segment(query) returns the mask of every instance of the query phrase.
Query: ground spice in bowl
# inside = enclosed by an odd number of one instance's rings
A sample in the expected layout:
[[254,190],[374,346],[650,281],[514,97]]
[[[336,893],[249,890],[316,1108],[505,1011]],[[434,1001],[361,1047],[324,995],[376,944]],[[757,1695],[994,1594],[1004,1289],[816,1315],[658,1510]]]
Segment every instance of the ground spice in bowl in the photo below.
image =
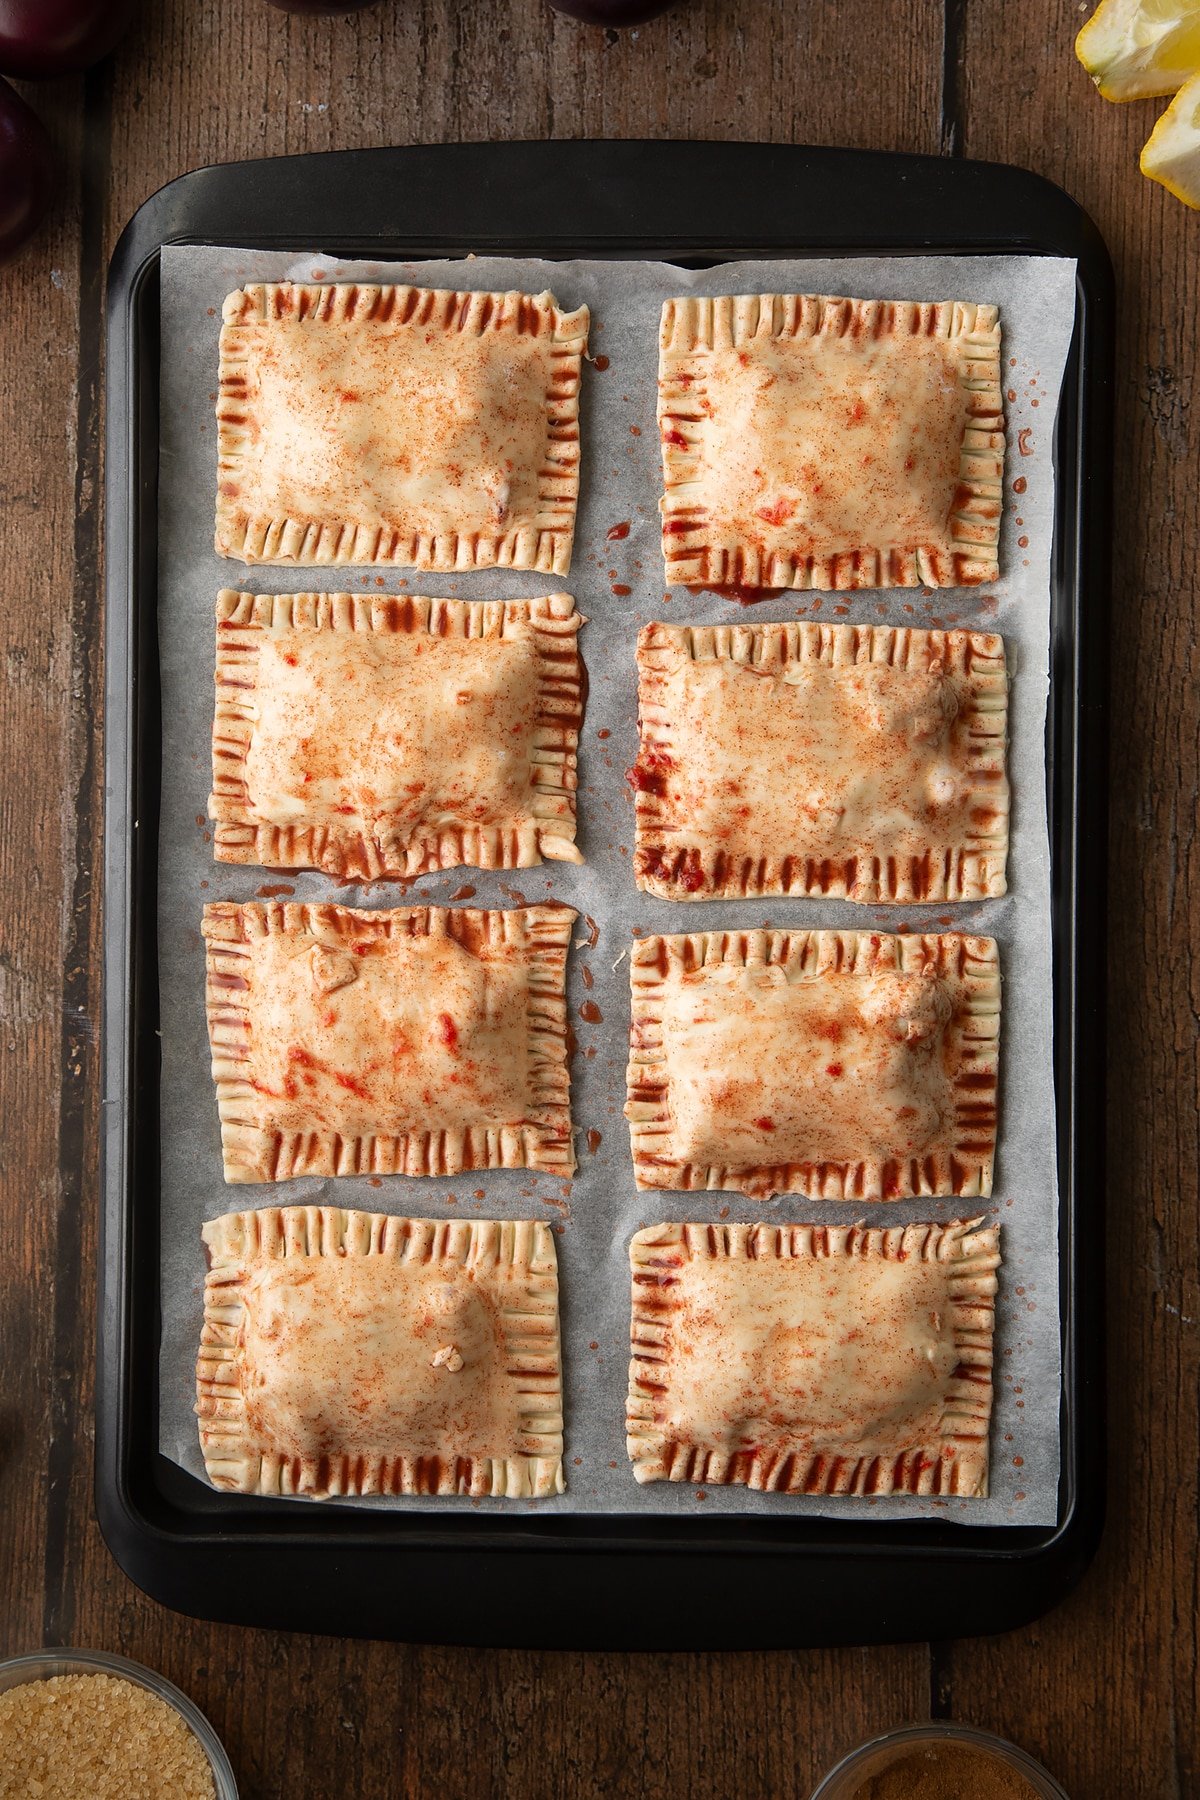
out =
[[130,1680],[98,1673],[61,1675],[25,1681],[0,1693],[0,1800],[121,1800],[216,1800],[216,1788],[209,1760],[197,1736],[166,1702]]
[[908,1747],[886,1767],[868,1775],[863,1783],[853,1790],[852,1800],[1040,1800],[1036,1790],[1025,1777],[988,1752],[954,1742],[930,1742]]

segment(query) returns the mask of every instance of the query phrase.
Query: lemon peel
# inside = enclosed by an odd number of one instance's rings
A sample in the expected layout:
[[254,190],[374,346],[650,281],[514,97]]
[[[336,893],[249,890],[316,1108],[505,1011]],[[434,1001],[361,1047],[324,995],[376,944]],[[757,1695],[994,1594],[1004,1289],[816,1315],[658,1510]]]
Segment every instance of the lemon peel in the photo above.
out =
[[1076,54],[1106,99],[1119,101],[1173,94],[1200,68],[1200,0],[1105,0],[1077,34]]
[[1175,98],[1160,119],[1141,153],[1140,168],[1145,175],[1161,184],[1189,207],[1200,210],[1200,73],[1196,73],[1180,88]]

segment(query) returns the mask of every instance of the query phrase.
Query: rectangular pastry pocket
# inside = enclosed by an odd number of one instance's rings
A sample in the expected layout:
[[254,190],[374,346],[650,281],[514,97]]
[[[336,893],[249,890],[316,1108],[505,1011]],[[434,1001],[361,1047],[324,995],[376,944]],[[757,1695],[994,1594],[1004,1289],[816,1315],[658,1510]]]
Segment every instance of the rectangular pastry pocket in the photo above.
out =
[[565,990],[566,958],[576,912],[554,903],[499,911],[424,907],[361,911],[330,904],[266,903],[206,905],[207,1014],[227,1182],[276,1182],[298,1176],[447,1175],[473,1169],[528,1167],[566,1178],[575,1166],[570,1117]]
[[212,797],[215,856],[222,861],[291,868],[315,867],[341,881],[413,876],[462,864],[497,869],[528,867],[546,858],[576,862],[576,768],[584,679],[576,638],[583,620],[565,593],[533,600],[482,602],[348,594],[253,595],[224,590],[218,597]]
[[997,946],[992,938],[821,930],[748,930],[645,938],[631,945],[632,1021],[626,1109],[638,1188],[733,1189],[762,1200],[780,1192],[856,1202],[928,1195],[990,1195],[997,1128],[1000,980]]
[[736,1485],[785,1494],[987,1496],[999,1229],[978,1219],[887,1228],[811,1225],[665,1224],[641,1230],[631,1240],[632,1313],[627,1446],[636,1479]]
[[216,552],[248,563],[383,564],[452,571],[499,566],[564,573],[569,569],[579,486],[579,386],[590,321],[586,306],[565,313],[551,294],[464,292],[357,283],[321,284],[259,283],[231,293],[224,302],[219,364]]
[[658,412],[663,462],[663,548],[667,582],[690,586],[841,589],[968,585],[997,580],[1004,452],[998,308],[966,302],[925,303],[789,294],[668,299],[661,314]]
[[243,1493],[290,1496],[457,1495],[532,1498],[563,1492],[563,1423],[556,1250],[552,1230],[540,1221],[425,1221],[315,1205],[229,1213],[202,1227],[209,1260],[196,1379],[201,1448],[209,1478],[216,1488]]
[[640,749],[630,778],[636,792],[635,876],[640,886],[661,897],[683,901],[772,895],[842,897],[861,903],[977,900],[1004,894],[1010,796],[1005,769],[1007,679],[1003,639],[996,634],[796,621],[752,627],[647,625],[638,639]]

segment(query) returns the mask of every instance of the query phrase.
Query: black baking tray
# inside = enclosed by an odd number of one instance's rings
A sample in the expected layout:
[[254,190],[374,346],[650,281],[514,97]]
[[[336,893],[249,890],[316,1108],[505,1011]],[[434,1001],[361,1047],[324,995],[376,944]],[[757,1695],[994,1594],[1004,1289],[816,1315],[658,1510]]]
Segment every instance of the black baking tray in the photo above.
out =
[[[201,169],[172,183],[140,207],[115,248],[107,290],[106,831],[102,1286],[98,1350],[96,1485],[98,1517],[111,1550],[129,1577],[163,1604],[204,1617],[259,1625],[417,1641],[603,1648],[742,1648],[946,1638],[1009,1629],[1048,1610],[1079,1580],[1100,1539],[1104,1500],[1103,1275],[1107,625],[1114,287],[1107,253],[1091,221],[1061,190],[1024,170],[955,160],[759,144],[561,142],[438,146],[322,154]],[[159,250],[164,244],[220,244],[394,259],[481,253],[545,257],[645,257],[688,263],[801,254],[1042,253],[1078,259],[1077,320],[1057,424],[1049,733],[1063,1353],[1062,1472],[1057,1523],[1044,1529],[777,1516],[481,1516],[321,1508],[215,1493],[157,1451],[159,1309],[156,868],[160,746],[156,621]]]

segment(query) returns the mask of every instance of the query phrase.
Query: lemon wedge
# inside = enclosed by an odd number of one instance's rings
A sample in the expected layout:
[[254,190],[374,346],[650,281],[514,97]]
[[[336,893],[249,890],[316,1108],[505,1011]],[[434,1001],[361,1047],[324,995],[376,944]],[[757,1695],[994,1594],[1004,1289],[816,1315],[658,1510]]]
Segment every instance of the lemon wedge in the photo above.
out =
[[1160,119],[1141,154],[1140,166],[1143,173],[1162,184],[1174,195],[1192,208],[1200,209],[1200,72],[1185,83]]
[[1103,0],[1076,38],[1076,54],[1106,99],[1124,101],[1175,93],[1200,66],[1200,0]]

